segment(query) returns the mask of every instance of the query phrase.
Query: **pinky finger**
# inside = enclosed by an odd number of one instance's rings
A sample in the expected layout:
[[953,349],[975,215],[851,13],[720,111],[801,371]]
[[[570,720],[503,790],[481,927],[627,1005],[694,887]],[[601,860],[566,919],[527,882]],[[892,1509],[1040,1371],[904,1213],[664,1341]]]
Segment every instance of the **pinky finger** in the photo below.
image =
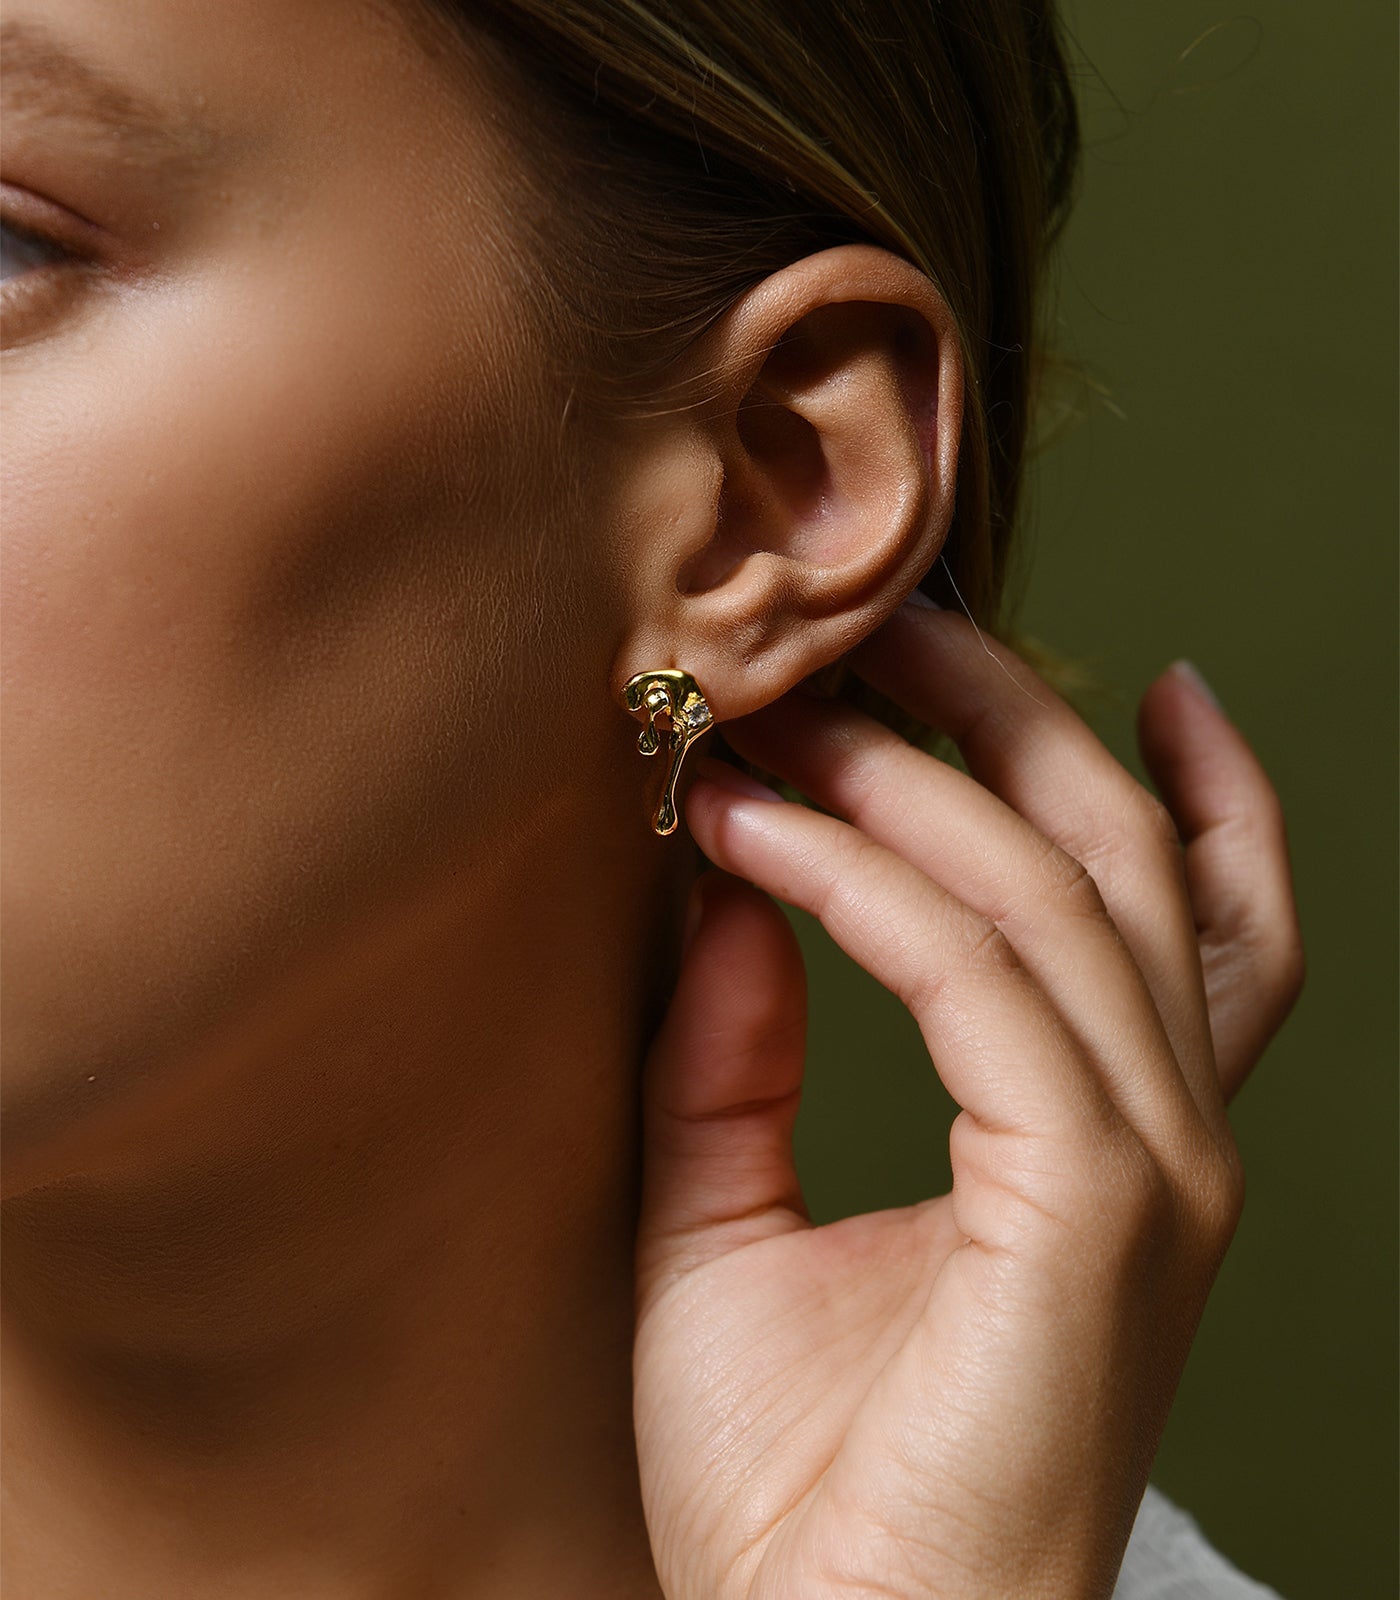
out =
[[1296,1002],[1304,977],[1304,958],[1292,881],[1285,823],[1279,797],[1253,750],[1190,670],[1176,663],[1149,686],[1138,709],[1138,737],[1145,764],[1176,823],[1185,851],[1184,864],[1200,949],[1217,1069],[1225,1100],[1233,1097]]

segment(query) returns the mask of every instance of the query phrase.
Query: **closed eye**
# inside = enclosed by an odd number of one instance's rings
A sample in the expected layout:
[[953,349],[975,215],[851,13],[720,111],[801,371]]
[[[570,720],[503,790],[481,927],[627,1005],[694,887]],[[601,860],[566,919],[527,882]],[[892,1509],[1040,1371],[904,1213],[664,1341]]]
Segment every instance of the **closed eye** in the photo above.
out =
[[0,323],[0,349],[27,343],[67,322],[69,313],[92,300],[79,291],[102,280],[99,232],[61,207],[8,183],[0,182]]
[[0,220],[0,283],[8,282],[30,271],[74,258],[71,252],[55,242]]

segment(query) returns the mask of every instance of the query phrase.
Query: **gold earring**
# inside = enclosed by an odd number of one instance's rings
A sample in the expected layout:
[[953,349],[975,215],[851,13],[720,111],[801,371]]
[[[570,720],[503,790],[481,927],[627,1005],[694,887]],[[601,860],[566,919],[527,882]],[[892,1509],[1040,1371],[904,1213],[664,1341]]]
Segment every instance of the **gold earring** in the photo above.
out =
[[668,759],[659,805],[651,823],[654,831],[660,836],[672,833],[678,824],[673,798],[681,764],[691,744],[714,724],[713,715],[693,676],[681,669],[661,669],[637,673],[624,685],[623,698],[628,712],[644,714],[646,723],[638,738],[638,750],[649,757],[661,749],[661,736],[657,726],[657,716],[666,716],[669,725],[664,734]]

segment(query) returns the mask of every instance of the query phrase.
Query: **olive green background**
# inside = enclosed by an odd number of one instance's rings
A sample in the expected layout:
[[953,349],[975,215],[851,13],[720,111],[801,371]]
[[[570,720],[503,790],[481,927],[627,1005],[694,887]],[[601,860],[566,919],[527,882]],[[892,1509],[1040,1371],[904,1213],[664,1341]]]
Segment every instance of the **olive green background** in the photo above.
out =
[[[1083,187],[1059,268],[1060,349],[1086,364],[1106,389],[1073,432],[1039,458],[1028,512],[1024,625],[1047,644],[1089,664],[1110,692],[1090,719],[1111,750],[1141,779],[1132,716],[1145,685],[1177,655],[1194,659],[1264,762],[1284,802],[1310,975],[1299,1005],[1231,1108],[1248,1175],[1246,1210],[1200,1328],[1152,1477],[1235,1563],[1291,1600],[1354,1600],[1397,1593],[1396,1538],[1396,533],[1396,31],[1393,5],[1261,0],[1246,17],[1185,0],[1142,6],[1077,0],[1068,8],[1087,143]],[[790,911],[808,956],[813,1008],[808,1083],[798,1130],[799,1164],[817,1220],[917,1199],[948,1187],[946,1131],[957,1109],[938,1084],[911,1017],[801,912]]]

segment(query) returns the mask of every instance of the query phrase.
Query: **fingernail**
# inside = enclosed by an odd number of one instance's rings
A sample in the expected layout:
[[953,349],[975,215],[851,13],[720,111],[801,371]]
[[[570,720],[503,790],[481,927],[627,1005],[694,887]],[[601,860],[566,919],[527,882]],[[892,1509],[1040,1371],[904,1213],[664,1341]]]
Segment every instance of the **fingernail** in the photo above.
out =
[[902,609],[929,609],[940,610],[944,609],[919,588],[917,587],[911,591],[902,604]]
[[1172,663],[1171,669],[1192,684],[1196,691],[1223,715],[1223,708],[1218,699],[1200,672],[1190,660],[1182,658]]
[[735,794],[760,800],[781,802],[783,797],[774,791],[728,763],[720,761],[712,757],[703,757],[697,762],[696,771],[698,775]]

